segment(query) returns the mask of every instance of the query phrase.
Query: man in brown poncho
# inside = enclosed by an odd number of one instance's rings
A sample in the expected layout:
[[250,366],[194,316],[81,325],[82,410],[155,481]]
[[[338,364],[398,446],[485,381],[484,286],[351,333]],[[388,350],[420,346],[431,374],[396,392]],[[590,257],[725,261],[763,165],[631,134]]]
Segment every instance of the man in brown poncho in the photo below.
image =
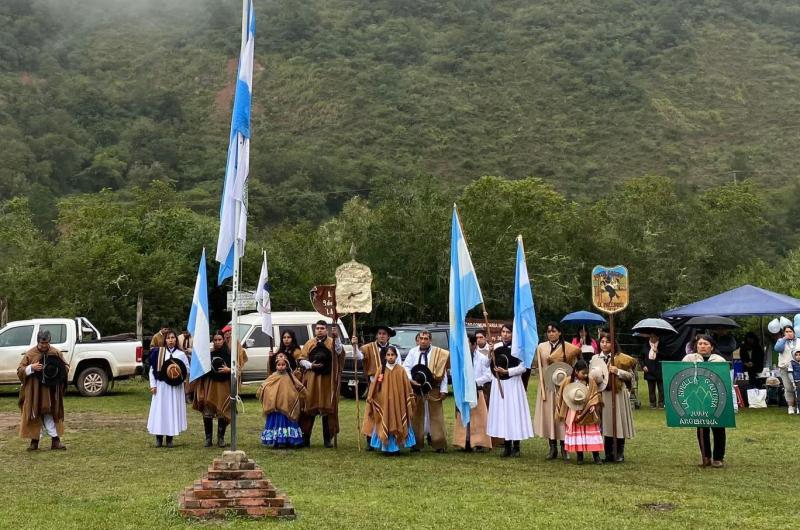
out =
[[[302,348],[299,363],[305,370],[304,381],[307,392],[304,408],[299,421],[303,434],[305,447],[309,446],[315,420],[317,415],[322,416],[324,447],[333,448],[332,438],[339,432],[338,413],[338,402],[340,378],[340,372],[344,362],[344,349],[338,338],[335,322],[329,337],[327,324],[323,319],[315,323],[315,336],[305,343]],[[314,371],[323,368],[322,364],[315,360],[315,356],[326,351],[330,358],[330,372],[324,373]]]
[[[20,389],[19,402],[21,413],[20,437],[31,440],[28,450],[38,450],[39,440],[44,430],[51,438],[51,450],[66,450],[65,446],[61,443],[60,438],[64,430],[64,409],[63,400],[66,384],[66,363],[59,350],[50,346],[51,335],[49,331],[40,331],[37,336],[37,345],[25,353],[16,372],[22,384]],[[63,379],[53,386],[44,386],[41,381],[41,374],[44,368],[45,356],[52,356],[62,363]]]

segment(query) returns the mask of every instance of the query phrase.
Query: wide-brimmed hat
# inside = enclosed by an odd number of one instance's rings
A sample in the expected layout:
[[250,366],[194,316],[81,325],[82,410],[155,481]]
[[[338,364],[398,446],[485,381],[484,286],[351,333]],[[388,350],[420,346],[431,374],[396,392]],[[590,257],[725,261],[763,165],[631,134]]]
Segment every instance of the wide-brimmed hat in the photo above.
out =
[[564,379],[571,376],[573,369],[569,364],[562,362],[557,362],[549,365],[545,370],[544,377],[543,377],[546,389],[549,391],[555,391],[560,386]]
[[61,359],[56,355],[51,355],[44,356],[42,369],[40,373],[40,381],[42,385],[52,387],[66,382],[67,376],[66,367]]
[[427,366],[420,363],[411,368],[411,379],[420,385],[419,387],[415,387],[414,389],[416,393],[421,395],[426,394],[433,388],[434,378],[432,372]]
[[210,373],[212,379],[219,381],[224,381],[230,379],[230,374],[220,372],[221,369],[227,366],[224,358],[220,356],[212,356],[211,361],[211,369]]
[[171,386],[177,386],[183,383],[187,375],[187,366],[179,359],[170,358],[163,362],[159,374],[161,380]]
[[692,353],[685,355],[682,360],[682,362],[704,362],[704,360],[701,354],[697,353]]
[[594,380],[598,387],[598,390],[603,391],[608,385],[610,375],[607,364],[598,356],[591,359],[589,365],[589,378]]
[[564,401],[571,410],[582,410],[589,398],[589,391],[585,384],[576,381],[565,386],[562,396]]
[[385,330],[387,333],[389,337],[393,337],[396,335],[396,331],[394,329],[387,325],[379,325],[375,327],[375,331],[376,335],[379,330]]
[[312,372],[323,375],[331,374],[332,369],[332,355],[329,349],[319,342],[311,351],[309,354],[309,361],[313,363],[320,363],[322,366],[318,368],[312,368]]
[[[507,370],[519,366],[521,360],[512,355],[510,347],[504,345],[494,349],[494,358],[495,366]],[[507,375],[498,376],[500,379],[507,379],[511,376]]]

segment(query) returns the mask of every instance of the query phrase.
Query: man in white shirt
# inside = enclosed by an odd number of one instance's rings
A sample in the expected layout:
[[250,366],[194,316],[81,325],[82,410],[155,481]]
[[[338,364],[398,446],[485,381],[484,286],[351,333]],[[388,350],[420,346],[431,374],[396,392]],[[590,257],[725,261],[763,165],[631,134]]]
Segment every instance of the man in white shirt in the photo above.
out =
[[[416,404],[415,413],[412,424],[418,444],[411,450],[415,452],[421,450],[424,446],[425,435],[430,434],[430,445],[439,453],[445,452],[447,443],[446,439],[443,408],[442,403],[448,392],[447,370],[449,363],[449,351],[431,345],[431,334],[429,330],[424,330],[419,333],[419,344],[410,350],[402,364],[411,380],[411,369],[419,364],[427,366],[433,374],[433,389],[422,395],[416,395]],[[412,379],[411,384],[415,389],[419,388],[419,384]]]

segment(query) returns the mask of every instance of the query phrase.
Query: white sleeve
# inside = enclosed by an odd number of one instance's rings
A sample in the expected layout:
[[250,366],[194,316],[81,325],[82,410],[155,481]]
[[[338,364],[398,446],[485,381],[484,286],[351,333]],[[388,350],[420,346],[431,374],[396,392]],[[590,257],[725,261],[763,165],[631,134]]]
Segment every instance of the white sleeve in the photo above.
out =
[[301,359],[299,362],[300,365],[307,370],[312,368],[312,363],[306,359]]
[[30,376],[33,372],[33,368],[32,365],[28,365],[25,370],[25,372],[26,376]]
[[617,369],[617,377],[624,381],[631,381],[632,379],[632,373],[628,371]]
[[476,361],[474,364],[474,369],[476,377],[476,385],[481,386],[491,381],[492,377],[488,358],[481,353],[476,352]]
[[364,356],[359,347],[357,346],[358,345],[354,346],[354,355],[355,359],[359,360],[363,360]]
[[440,385],[440,393],[445,394],[448,392],[448,379],[447,370],[445,370]]
[[415,354],[413,349],[409,351],[409,352],[403,362],[403,367],[405,370],[409,379],[411,379],[411,369],[416,363],[415,358],[414,360]]
[[154,375],[154,371],[155,367],[153,366],[149,366],[148,370],[148,374],[149,378],[150,388],[154,388],[158,385],[156,385],[156,380]]
[[520,376],[525,373],[526,369],[524,365],[524,364],[521,363],[515,367],[511,368],[508,370],[510,378],[511,377],[513,377]]
[[343,349],[342,343],[341,342],[338,335],[334,341],[334,347],[335,353],[340,354],[342,353]]

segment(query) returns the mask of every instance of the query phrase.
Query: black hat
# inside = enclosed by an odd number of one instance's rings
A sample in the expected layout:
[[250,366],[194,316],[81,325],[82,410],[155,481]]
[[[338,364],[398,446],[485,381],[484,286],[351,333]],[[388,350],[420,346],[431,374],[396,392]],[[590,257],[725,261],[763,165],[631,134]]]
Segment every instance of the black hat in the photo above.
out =
[[415,387],[415,393],[422,395],[426,394],[433,388],[434,378],[432,373],[428,366],[422,364],[418,364],[411,368],[411,379],[420,385],[419,387]]
[[66,368],[62,360],[56,355],[45,355],[43,361],[43,366],[40,375],[40,380],[42,385],[52,387],[65,383],[67,377]]
[[[504,345],[494,349],[494,362],[496,367],[502,368],[507,370],[518,366],[521,362],[518,358],[512,355],[510,347]],[[508,379],[510,375],[503,375],[498,377],[501,379]]]
[[308,360],[312,363],[320,363],[322,366],[318,368],[312,368],[312,372],[322,375],[330,374],[332,369],[332,355],[329,349],[322,344],[318,342],[316,346],[311,350]]
[[230,375],[229,373],[224,373],[220,372],[221,369],[227,366],[225,359],[221,356],[213,356],[211,360],[211,369],[210,374],[212,379],[218,381],[225,381],[229,379]]
[[378,325],[375,329],[375,331],[376,335],[379,330],[384,330],[388,333],[389,337],[393,337],[396,335],[396,331],[392,328],[386,325]]
[[187,367],[180,359],[171,358],[164,361],[159,372],[160,380],[171,386],[177,386],[183,383],[187,376]]

